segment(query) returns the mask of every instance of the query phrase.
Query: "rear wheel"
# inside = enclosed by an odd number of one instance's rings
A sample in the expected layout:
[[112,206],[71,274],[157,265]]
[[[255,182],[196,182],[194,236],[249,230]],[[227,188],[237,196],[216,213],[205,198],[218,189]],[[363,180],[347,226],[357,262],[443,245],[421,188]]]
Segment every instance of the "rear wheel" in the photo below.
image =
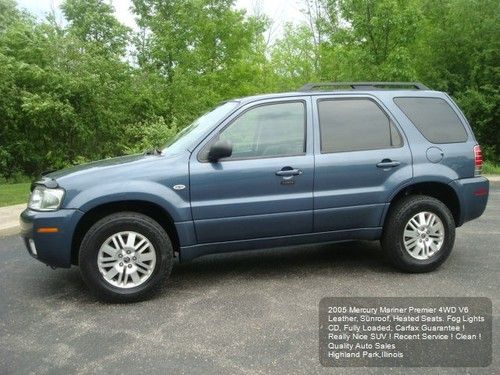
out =
[[155,221],[147,216],[132,212],[121,212],[105,217],[92,226],[86,234],[80,248],[79,261],[82,277],[91,290],[101,299],[110,301],[125,302],[140,300],[151,294],[171,272],[173,262],[171,241],[162,227]]
[[444,203],[430,196],[416,195],[403,198],[392,207],[387,218],[382,239],[382,245],[392,263],[398,268],[407,272],[429,272],[440,266],[449,256],[453,248],[455,236],[455,225],[453,217],[450,211]]

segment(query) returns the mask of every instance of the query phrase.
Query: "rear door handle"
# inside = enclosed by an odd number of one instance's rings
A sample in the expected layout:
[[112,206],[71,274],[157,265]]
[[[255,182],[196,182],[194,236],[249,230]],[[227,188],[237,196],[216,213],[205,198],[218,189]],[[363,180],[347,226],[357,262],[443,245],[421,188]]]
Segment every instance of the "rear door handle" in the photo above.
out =
[[303,173],[302,170],[298,169],[289,169],[286,167],[281,170],[276,172],[276,176],[280,176],[284,177],[301,175]]
[[398,161],[393,161],[389,159],[384,159],[376,165],[379,168],[393,168],[399,166],[401,163]]

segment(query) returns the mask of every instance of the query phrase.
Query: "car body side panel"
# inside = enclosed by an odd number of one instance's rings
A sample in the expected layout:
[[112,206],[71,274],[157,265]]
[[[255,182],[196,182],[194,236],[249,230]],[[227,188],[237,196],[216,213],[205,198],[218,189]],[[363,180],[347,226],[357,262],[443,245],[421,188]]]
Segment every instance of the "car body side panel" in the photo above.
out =
[[174,222],[179,222],[191,220],[191,215],[189,201],[188,199],[183,199],[181,195],[173,190],[173,189],[162,184],[143,180],[133,180],[126,183],[117,182],[105,184],[81,191],[80,193],[74,196],[72,200],[68,202],[68,206],[73,207],[80,207],[80,210],[87,212],[98,206],[115,202],[130,201],[142,201],[155,204],[163,208],[166,212],[170,214]]
[[[242,107],[234,113],[233,117],[223,123],[195,149],[190,159],[190,187],[192,212],[198,243],[207,243],[249,239],[253,238],[289,235],[312,232],[313,206],[312,198],[314,159],[312,148],[311,116],[308,97],[298,96],[299,97],[251,103]],[[262,104],[276,104],[291,101],[302,101],[306,107],[305,118],[306,152],[302,155],[234,160],[224,160],[214,163],[198,160],[198,153],[211,138],[241,113]],[[286,179],[275,174],[284,168],[299,169],[302,174]]]
[[194,246],[197,242],[196,234],[193,220],[188,220],[190,221],[176,222],[174,223],[175,227],[178,237],[180,246]]
[[[21,235],[24,239],[27,248],[30,255],[43,262],[51,266],[67,268],[71,266],[71,247],[73,234],[78,222],[84,214],[82,211],[74,209],[63,209],[53,212],[42,212],[26,209],[21,214],[20,219]],[[59,229],[56,233],[38,233],[37,229],[41,227],[54,227]],[[36,247],[37,254],[32,253],[28,240],[33,240]]]
[[[463,202],[460,197],[462,192],[453,181],[474,177],[474,161],[473,148],[477,143],[470,126],[460,110],[446,93],[422,91],[398,92],[385,91],[375,94],[381,99],[386,107],[395,117],[406,135],[407,139],[412,140],[409,144],[412,152],[413,166],[413,178],[394,188],[387,202],[389,203],[402,189],[414,184],[431,182],[444,184],[453,187],[460,200],[461,206]],[[439,144],[433,144],[426,139],[394,102],[394,98],[407,96],[412,97],[427,97],[444,99],[456,113],[465,129],[467,134],[466,142]],[[427,153],[430,148],[434,148],[441,152],[442,159],[436,163],[429,160]],[[383,225],[389,206],[388,204],[382,215],[380,225]],[[463,217],[457,225],[464,223]],[[481,208],[481,202],[477,202]]]
[[[189,185],[188,160],[190,153],[186,151],[185,153],[169,157],[155,156],[139,156],[111,159],[67,170],[65,174],[61,171],[54,174],[58,182],[66,191],[62,207],[66,209],[78,209],[85,212],[104,204],[127,201],[142,201],[155,204],[164,209],[171,217],[174,222],[183,222],[192,220],[189,198]],[[53,177],[50,173],[47,177]],[[118,163],[123,159],[123,163]]]
[[381,237],[382,228],[377,228],[363,228],[335,231],[297,234],[293,235],[279,236],[233,241],[229,241],[201,244],[190,246],[182,247],[180,251],[180,261],[185,262],[204,255],[245,250],[257,250],[265,248],[279,247],[306,244],[315,243],[328,243],[355,240],[375,240]]
[[[404,132],[398,125],[396,121],[379,100],[374,96],[358,94],[340,95],[333,96],[325,95],[317,95],[313,101],[315,109],[313,113],[314,117],[314,127],[316,134],[320,135],[319,119],[315,100],[330,99],[338,99],[351,100],[356,98],[374,101],[387,114],[398,129],[403,140],[403,146],[385,149],[326,153],[321,153],[320,136],[315,137],[315,151],[314,210],[314,228],[315,232],[334,231],[350,228],[361,228],[378,227],[390,196],[394,190],[411,180],[412,176],[412,154]],[[378,168],[377,164],[384,159],[400,162],[400,165],[394,168]]]
[[461,225],[482,215],[487,205],[489,193],[489,181],[483,177],[475,177],[477,178],[472,178],[456,180],[451,182],[450,185],[456,192],[460,202],[460,222],[456,225]]
[[386,203],[380,203],[378,204],[371,204],[332,208],[319,209],[315,209],[315,231],[320,232],[335,230],[343,230],[357,228],[375,227],[379,225]]
[[[414,177],[422,177],[430,175],[440,176],[444,177],[450,181],[461,178],[470,178],[474,176],[474,159],[473,148],[477,143],[469,125],[454,102],[446,94],[439,92],[426,92],[413,91],[404,93],[385,92],[378,94],[384,101],[384,103],[397,119],[407,136],[411,141],[411,148],[413,156]],[[427,140],[394,102],[394,98],[403,96],[408,97],[414,97],[437,98],[445,100],[456,113],[465,129],[467,134],[467,140],[464,142],[437,144],[432,143]],[[442,159],[438,162],[431,162],[426,155],[429,148],[436,148],[442,152]]]

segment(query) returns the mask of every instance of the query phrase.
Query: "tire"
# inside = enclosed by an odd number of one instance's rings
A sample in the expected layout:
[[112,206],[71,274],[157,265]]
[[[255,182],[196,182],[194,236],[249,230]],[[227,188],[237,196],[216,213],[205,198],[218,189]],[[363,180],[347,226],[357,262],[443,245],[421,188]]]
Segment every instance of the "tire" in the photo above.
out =
[[[439,267],[449,256],[453,248],[455,237],[455,224],[452,214],[446,205],[433,197],[422,195],[414,195],[401,198],[390,210],[384,226],[383,235],[381,240],[382,246],[392,264],[397,268],[405,272],[416,273],[429,272]],[[415,225],[432,220],[433,225]]]
[[173,265],[173,250],[171,242],[166,232],[156,221],[145,215],[133,212],[119,212],[105,217],[94,224],[85,235],[80,246],[79,262],[82,278],[92,292],[101,300],[109,302],[131,302],[145,299],[155,292],[170,273]]

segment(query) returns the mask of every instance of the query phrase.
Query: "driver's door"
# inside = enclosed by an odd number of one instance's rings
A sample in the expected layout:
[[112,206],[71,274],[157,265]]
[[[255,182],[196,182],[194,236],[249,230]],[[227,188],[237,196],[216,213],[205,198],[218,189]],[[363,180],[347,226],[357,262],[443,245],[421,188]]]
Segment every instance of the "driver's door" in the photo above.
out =
[[[192,211],[198,243],[208,243],[282,236],[311,233],[313,229],[313,183],[314,159],[312,150],[311,121],[308,98],[297,97],[284,100],[263,102],[250,104],[244,107],[234,115],[192,153],[190,164],[190,186]],[[228,140],[233,146],[232,156],[213,163],[207,160],[208,149],[218,139]]]

